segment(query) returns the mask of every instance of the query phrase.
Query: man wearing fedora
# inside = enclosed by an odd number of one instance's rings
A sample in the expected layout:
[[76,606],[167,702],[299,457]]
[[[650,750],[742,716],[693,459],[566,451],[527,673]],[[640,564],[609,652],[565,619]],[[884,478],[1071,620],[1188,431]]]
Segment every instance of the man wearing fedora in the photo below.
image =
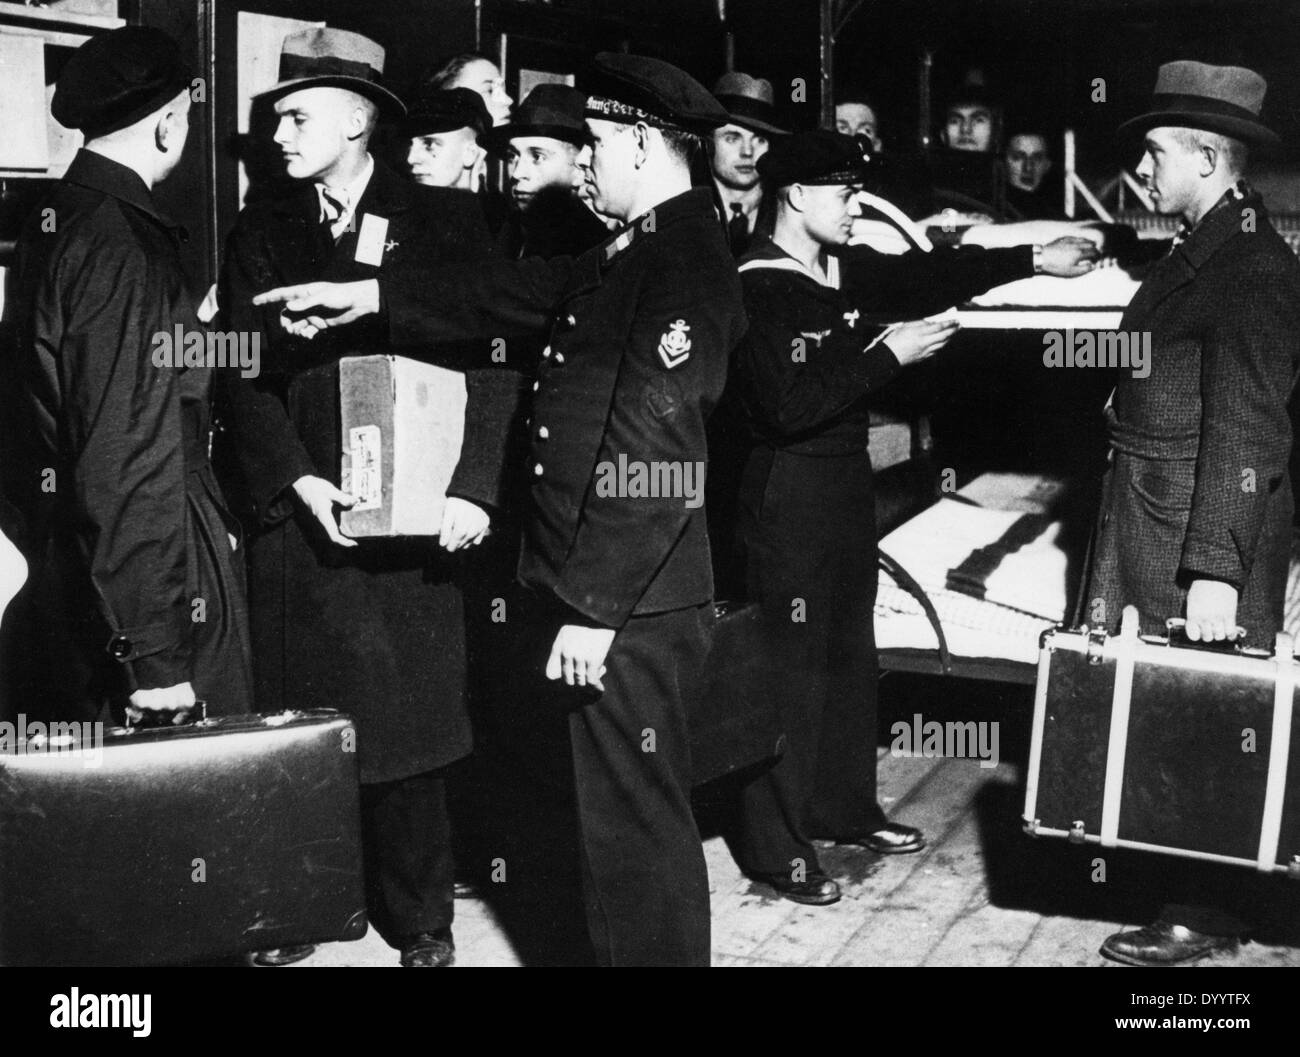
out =
[[498,241],[509,258],[577,256],[607,238],[608,228],[578,196],[585,179],[576,159],[588,139],[584,115],[585,96],[578,89],[562,84],[540,84],[519,104],[511,121],[490,131],[486,137],[487,149],[505,158],[508,190],[515,208]]
[[264,292],[257,302],[286,305],[288,328],[308,336],[378,315],[392,333],[434,340],[548,328],[552,339],[538,371],[529,436],[529,506],[518,578],[533,597],[537,708],[563,708],[569,713],[588,927],[598,959],[606,965],[706,965],[710,957],[708,877],[690,801],[692,770],[688,715],[701,686],[713,619],[709,549],[703,509],[672,488],[652,495],[609,479],[613,466],[647,465],[697,473],[707,459],[704,423],[723,390],[730,353],[745,330],[740,285],[707,189],[691,187],[691,162],[703,136],[728,122],[728,114],[706,90],[681,70],[651,57],[600,52],[592,63],[585,114],[591,144],[579,155],[595,209],[624,225],[601,245],[581,256],[496,264],[469,273],[441,268],[414,282],[312,283]]
[[771,224],[763,208],[763,189],[756,163],[768,150],[773,137],[788,135],[789,131],[778,123],[772,84],[767,80],[736,72],[723,74],[714,87],[714,96],[728,113],[729,123],[714,131],[708,143],[710,162],[718,212],[734,257],[739,257],[747,250],[757,230]]
[[[1261,197],[1243,180],[1251,148],[1278,142],[1259,116],[1267,84],[1251,70],[1180,61],[1160,67],[1152,111],[1125,123],[1120,130],[1145,136],[1138,171],[1159,213],[1183,219],[1169,252],[1154,265],[1123,316],[1120,331],[1151,334],[1150,376],[1122,372],[1106,414],[1111,453],[1086,596],[1091,620],[1113,631],[1126,604],[1138,607],[1142,633],[1164,633],[1166,618],[1185,616],[1189,639],[1224,640],[1244,626],[1247,644],[1271,649],[1282,619],[1293,508],[1288,466],[1293,437],[1287,407],[1300,365],[1300,264],[1268,221]],[[1246,923],[1234,914],[1254,886],[1238,870],[1179,860],[1160,865],[1169,903],[1153,925],[1107,938],[1102,954],[1132,964],[1171,964],[1235,947]]]
[[373,922],[409,967],[438,967],[452,961],[453,871],[443,769],[470,752],[464,612],[457,552],[482,540],[501,489],[500,427],[478,412],[473,384],[468,384],[467,428],[438,543],[422,539],[353,541],[340,534],[336,510],[355,501],[340,490],[339,357],[391,353],[455,366],[455,350],[394,341],[372,321],[342,328],[311,344],[282,331],[276,310],[254,308],[253,293],[281,282],[399,276],[444,261],[462,268],[491,252],[476,202],[462,191],[421,187],[397,176],[368,152],[369,137],[381,115],[401,119],[405,107],[381,82],[384,49],[361,35],[332,29],[311,29],[285,38],[278,83],[258,98],[279,116],[275,134],[288,176],[301,182],[286,197],[245,207],[229,239],[218,300],[234,328],[262,332],[261,374],[229,385],[227,425],[256,521],[250,548],[250,594],[256,688],[260,709],[337,707],[357,720],[368,904]]
[[35,622],[42,635],[42,697],[57,720],[122,722],[126,712],[184,710],[203,697],[217,716],[252,711],[252,691],[243,577],[243,550],[207,458],[213,369],[156,363],[156,335],[202,330],[180,259],[184,230],[159,210],[152,193],[179,165],[188,138],[191,76],[176,42],[156,28],[124,27],[90,39],[71,56],[56,83],[51,112],[60,125],[83,132],[86,142],[19,238],[14,282],[22,395],[30,412],[30,464],[25,465],[26,494],[14,497],[24,506],[30,535]]

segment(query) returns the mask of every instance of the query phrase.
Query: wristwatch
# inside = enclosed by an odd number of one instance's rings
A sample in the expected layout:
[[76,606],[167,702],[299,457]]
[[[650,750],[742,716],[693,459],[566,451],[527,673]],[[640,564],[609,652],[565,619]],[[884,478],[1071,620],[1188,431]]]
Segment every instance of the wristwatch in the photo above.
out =
[[1042,244],[1033,244],[1032,248],[1033,270],[1035,275],[1043,273],[1043,256],[1044,248]]

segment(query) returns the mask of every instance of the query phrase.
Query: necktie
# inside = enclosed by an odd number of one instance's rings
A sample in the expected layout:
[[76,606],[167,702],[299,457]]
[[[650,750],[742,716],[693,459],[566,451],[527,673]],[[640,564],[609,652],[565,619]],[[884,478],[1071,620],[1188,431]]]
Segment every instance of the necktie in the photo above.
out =
[[347,227],[348,213],[348,195],[346,190],[341,188],[333,189],[322,186],[321,191],[322,204],[325,215],[324,220],[329,223],[331,234],[336,241]]
[[734,202],[729,205],[732,213],[727,225],[728,244],[734,256],[740,256],[747,247],[749,240],[749,231],[748,222],[741,205]]

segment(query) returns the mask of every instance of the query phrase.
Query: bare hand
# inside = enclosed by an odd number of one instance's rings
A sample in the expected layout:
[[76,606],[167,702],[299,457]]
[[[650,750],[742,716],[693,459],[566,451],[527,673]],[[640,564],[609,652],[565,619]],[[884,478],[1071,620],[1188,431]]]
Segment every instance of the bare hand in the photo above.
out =
[[563,676],[565,683],[571,686],[592,686],[603,692],[601,678],[605,672],[605,660],[616,633],[613,629],[564,624],[557,635],[546,666],[546,677],[553,680]]
[[1059,277],[1072,278],[1088,273],[1093,269],[1095,263],[1100,257],[1100,252],[1095,242],[1090,239],[1076,236],[1064,236],[1044,245],[1041,254],[1041,269],[1043,273]]
[[1213,580],[1198,579],[1193,581],[1189,589],[1186,604],[1186,635],[1192,641],[1222,641],[1236,636],[1236,611],[1238,599],[1238,589],[1224,582]]
[[315,282],[272,289],[253,297],[253,305],[283,304],[280,320],[282,326],[288,333],[310,339],[323,329],[348,325],[368,314],[378,313],[379,307],[379,289],[377,280],[372,279],[346,283]]
[[490,514],[476,503],[457,497],[447,497],[439,535],[439,544],[450,553],[462,548],[479,544],[487,535],[490,523]]
[[885,337],[884,342],[903,366],[919,362],[929,358],[950,341],[960,327],[955,318],[937,321],[920,320],[900,324]]
[[356,547],[357,542],[340,534],[333,506],[349,508],[357,502],[356,497],[346,494],[330,482],[317,476],[305,475],[294,482],[293,489],[299,500],[320,525],[330,540],[343,547]]
[[172,723],[181,718],[179,714],[185,710],[192,709],[196,702],[196,695],[189,681],[163,688],[140,689],[130,693],[127,714],[129,721],[138,722],[145,712],[172,711],[179,713]]

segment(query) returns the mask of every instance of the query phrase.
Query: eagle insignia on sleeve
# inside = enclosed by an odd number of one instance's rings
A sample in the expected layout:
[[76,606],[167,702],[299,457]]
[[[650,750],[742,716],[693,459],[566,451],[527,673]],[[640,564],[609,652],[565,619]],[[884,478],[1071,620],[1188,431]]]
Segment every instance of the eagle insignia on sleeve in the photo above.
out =
[[684,320],[678,319],[671,324],[669,329],[662,334],[658,346],[658,352],[666,368],[671,369],[688,360],[692,343],[687,333],[691,328]]

